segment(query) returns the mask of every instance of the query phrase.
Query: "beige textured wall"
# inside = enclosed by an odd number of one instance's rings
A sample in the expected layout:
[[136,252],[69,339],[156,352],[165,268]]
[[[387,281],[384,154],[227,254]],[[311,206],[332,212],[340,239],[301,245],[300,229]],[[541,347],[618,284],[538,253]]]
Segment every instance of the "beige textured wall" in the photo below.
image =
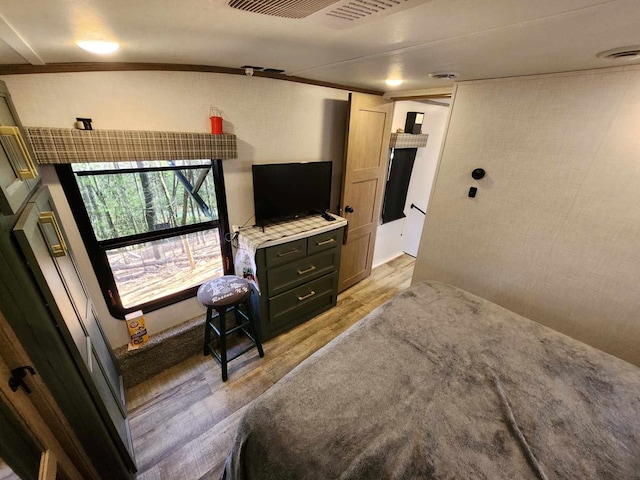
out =
[[[339,90],[257,77],[189,72],[91,72],[51,74],[2,76],[8,87],[23,124],[34,126],[71,128],[76,117],[91,117],[96,129],[150,130],[188,132],[210,132],[209,109],[213,105],[223,110],[224,132],[237,134],[239,158],[223,162],[230,224],[244,224],[254,214],[251,164],[333,160],[332,208],[336,206],[339,200],[348,100],[348,92]],[[53,167],[45,167],[43,171],[44,182],[50,185],[73,249],[80,264],[80,270],[96,306],[105,333],[113,347],[127,344],[128,336],[125,323],[111,318],[102,296],[88,257]],[[194,298],[145,314],[147,329],[152,334],[203,314],[204,309]]]
[[[640,70],[639,66],[552,75],[460,83],[457,87],[452,113],[427,214],[413,281],[436,279],[456,285],[603,350],[640,366]],[[476,167],[486,168],[487,176],[478,182],[469,175]],[[479,187],[476,199],[466,197],[470,186]]]

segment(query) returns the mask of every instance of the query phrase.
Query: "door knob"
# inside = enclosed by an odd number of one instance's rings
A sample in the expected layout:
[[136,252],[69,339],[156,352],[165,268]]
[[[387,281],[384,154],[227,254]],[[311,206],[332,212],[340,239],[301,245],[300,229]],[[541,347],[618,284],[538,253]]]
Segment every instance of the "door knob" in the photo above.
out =
[[345,211],[348,213],[353,213],[354,211],[354,209],[350,206],[347,205],[345,208]]

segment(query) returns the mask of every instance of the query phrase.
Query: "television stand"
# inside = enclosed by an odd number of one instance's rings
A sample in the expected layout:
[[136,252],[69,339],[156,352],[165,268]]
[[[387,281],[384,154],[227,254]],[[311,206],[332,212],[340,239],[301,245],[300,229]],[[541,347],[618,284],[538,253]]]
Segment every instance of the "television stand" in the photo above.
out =
[[[342,242],[347,221],[343,218],[334,215],[335,220],[328,222],[318,216],[294,220],[279,224],[283,231],[296,232],[260,243],[260,229],[253,227],[247,234],[247,229],[240,230],[240,235],[247,235],[258,245],[255,256],[256,270],[260,293],[254,304],[259,310],[259,322],[262,341],[272,338],[314,317],[336,305]],[[268,236],[273,227],[267,226],[265,236]],[[310,226],[306,231],[295,231],[305,227],[301,225]]]

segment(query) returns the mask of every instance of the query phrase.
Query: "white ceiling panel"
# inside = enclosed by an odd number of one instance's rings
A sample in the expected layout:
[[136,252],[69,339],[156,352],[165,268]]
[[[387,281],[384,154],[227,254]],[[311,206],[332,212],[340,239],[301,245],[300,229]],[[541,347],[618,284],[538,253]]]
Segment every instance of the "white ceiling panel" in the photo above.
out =
[[368,87],[375,80],[381,89],[386,78],[395,74],[406,80],[399,90],[410,90],[445,85],[451,81],[430,79],[427,74],[437,71],[460,71],[459,80],[465,80],[568,71],[628,64],[623,62],[613,63],[596,57],[597,52],[622,45],[640,45],[640,16],[633,16],[633,21],[629,21],[630,6],[639,6],[636,0],[628,0],[614,4],[519,24],[429,43],[389,53],[340,64],[318,68],[304,73],[322,81],[349,82],[354,84],[360,79],[366,79]]
[[[242,11],[229,7],[224,0],[145,1],[134,0],[5,0],[0,5],[0,14],[34,54],[25,59],[35,64],[38,58],[48,64],[72,62],[136,62],[198,64],[237,68],[246,64],[282,69],[288,74],[316,80],[378,90],[388,89],[382,81],[389,76],[400,76],[406,81],[399,89],[426,88],[443,84],[426,77],[431,71],[453,69],[461,72],[461,79],[486,78],[591,68],[611,65],[593,56],[599,51],[622,46],[640,44],[640,0],[432,0],[349,29],[330,28],[317,22],[314,14],[306,18],[293,19]],[[81,39],[117,40],[122,46],[114,55],[97,57],[78,48],[74,42]],[[26,63],[23,57],[0,44],[0,64]],[[0,39],[9,41],[0,30]]]
[[0,64],[28,64],[28,62],[11,47],[7,43],[0,39]]

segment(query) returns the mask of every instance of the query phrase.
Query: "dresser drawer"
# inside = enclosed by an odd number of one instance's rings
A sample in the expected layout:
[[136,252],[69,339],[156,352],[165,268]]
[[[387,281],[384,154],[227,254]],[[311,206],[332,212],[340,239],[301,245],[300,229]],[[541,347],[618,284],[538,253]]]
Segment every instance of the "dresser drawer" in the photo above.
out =
[[267,248],[265,252],[266,258],[266,263],[267,267],[272,267],[284,264],[303,257],[307,254],[307,239],[303,238],[298,240]]
[[307,251],[309,255],[338,246],[342,243],[343,228],[339,228],[308,238],[308,242]]
[[303,258],[268,270],[267,274],[268,282],[268,296],[272,297],[301,284],[330,273],[337,270],[339,259],[339,250],[336,248]]
[[269,317],[270,329],[273,331],[293,323],[300,323],[301,320],[310,318],[320,312],[336,304],[337,296],[337,272],[333,273],[307,283],[270,299],[269,302],[269,308],[270,312]]

